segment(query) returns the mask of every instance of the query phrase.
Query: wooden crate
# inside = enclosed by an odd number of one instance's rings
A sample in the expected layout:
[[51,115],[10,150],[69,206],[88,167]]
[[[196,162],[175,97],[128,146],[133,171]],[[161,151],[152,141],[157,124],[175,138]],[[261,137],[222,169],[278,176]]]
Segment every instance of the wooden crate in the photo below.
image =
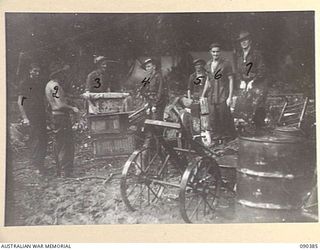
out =
[[87,116],[88,120],[89,130],[91,134],[105,134],[109,133],[113,134],[118,133],[125,133],[127,130],[129,122],[129,118],[128,117],[129,113],[127,112],[122,112],[124,113],[108,114],[89,115]]
[[127,93],[107,92],[109,93],[91,93],[89,94],[90,98],[90,102],[88,102],[87,111],[87,113],[91,114],[95,113],[102,114],[120,112],[125,111],[125,99],[130,95]]
[[135,143],[134,142],[134,135],[132,134],[115,134],[111,135],[102,135],[94,139],[92,143],[93,143],[93,148],[94,156],[97,157],[105,157],[124,156],[129,155],[133,152],[135,148],[134,147]]
[[190,105],[192,106],[190,107],[192,116],[195,117],[200,118],[200,103],[198,102],[196,102]]

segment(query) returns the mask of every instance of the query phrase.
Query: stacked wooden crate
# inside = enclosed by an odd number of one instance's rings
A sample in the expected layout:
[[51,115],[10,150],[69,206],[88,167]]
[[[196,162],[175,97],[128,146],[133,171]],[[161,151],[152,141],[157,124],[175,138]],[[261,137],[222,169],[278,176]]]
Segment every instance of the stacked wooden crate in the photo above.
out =
[[90,98],[88,104],[87,114],[89,131],[91,135],[93,147],[93,152],[95,157],[109,157],[126,156],[130,154],[134,151],[134,135],[128,132],[129,119],[128,117],[131,112],[126,112],[124,105],[124,101],[128,94],[126,93],[90,93]]

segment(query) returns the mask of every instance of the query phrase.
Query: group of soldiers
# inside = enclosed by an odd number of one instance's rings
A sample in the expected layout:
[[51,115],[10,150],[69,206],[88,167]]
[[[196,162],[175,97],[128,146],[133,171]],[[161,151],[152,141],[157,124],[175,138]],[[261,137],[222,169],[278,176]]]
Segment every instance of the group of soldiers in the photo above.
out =
[[244,31],[239,34],[237,40],[240,46],[240,53],[237,54],[235,72],[233,70],[230,62],[221,56],[221,44],[217,43],[212,43],[209,48],[209,52],[212,58],[207,62],[201,59],[194,60],[195,72],[190,75],[187,91],[188,98],[201,99],[207,98],[208,102],[209,116],[209,127],[207,129],[217,138],[235,139],[236,135],[234,120],[230,111],[230,107],[233,101],[234,89],[239,89],[238,97],[235,104],[237,112],[244,114],[243,118],[253,124],[256,130],[260,130],[264,125],[266,116],[265,107],[265,103],[268,87],[268,76],[265,64],[261,53],[253,47],[250,32]]
[[[186,86],[186,97],[193,102],[198,102],[203,103],[208,106],[205,109],[209,111],[209,119],[205,126],[201,125],[201,130],[206,130],[204,134],[209,142],[208,146],[217,139],[231,140],[236,138],[237,134],[230,108],[234,99],[234,89],[238,89],[237,100],[235,104],[237,112],[242,114],[244,119],[253,125],[256,131],[259,131],[265,124],[266,113],[265,108],[265,102],[269,84],[267,70],[261,53],[253,47],[250,32],[244,31],[239,34],[237,39],[241,52],[237,54],[235,70],[232,67],[231,62],[221,56],[222,45],[218,43],[212,43],[209,47],[209,52],[212,58],[207,62],[199,57],[193,61],[194,71],[190,76]],[[153,107],[156,115],[157,119],[162,120],[163,116],[163,111],[166,104],[166,92],[168,88],[162,79],[160,72],[156,70],[156,63],[151,59],[147,59],[141,66],[150,74],[147,78],[153,80],[143,93],[146,99],[154,103]]]
[[[186,96],[191,99],[207,98],[208,102],[210,119],[208,130],[212,132],[217,136],[226,136],[230,138],[236,138],[236,132],[230,108],[234,91],[234,85],[239,82],[239,88],[243,93],[250,93],[251,98],[246,94],[243,100],[252,102],[253,110],[251,115],[254,125],[258,128],[263,127],[265,116],[264,104],[267,88],[267,77],[265,65],[261,53],[253,48],[250,34],[246,32],[241,32],[238,39],[242,51],[237,57],[237,72],[234,72],[229,61],[221,57],[221,45],[217,43],[211,44],[209,48],[211,59],[207,62],[201,59],[194,60],[195,73],[191,74],[186,89]],[[31,161],[40,174],[45,176],[49,173],[44,163],[47,150],[47,143],[48,139],[46,119],[45,98],[49,104],[51,116],[50,115],[54,136],[54,154],[56,162],[56,175],[68,177],[73,176],[74,146],[70,116],[70,112],[79,113],[78,108],[68,104],[66,96],[66,86],[69,67],[61,62],[54,62],[49,67],[49,81],[45,85],[41,77],[40,66],[34,63],[30,64],[28,77],[21,82],[18,103],[24,124],[31,126]],[[164,111],[168,98],[168,87],[161,74],[154,60],[149,58],[140,66],[146,71],[147,81],[142,82],[143,86],[139,91],[151,108],[155,119],[162,120]],[[118,91],[118,86],[109,82],[107,75],[107,57],[99,56],[95,58],[96,69],[88,75],[85,90],[83,97],[90,102],[90,92],[108,92]]]
[[51,116],[50,117],[51,126],[54,133],[54,154],[56,162],[56,175],[68,177],[72,176],[74,156],[74,146],[72,132],[72,128],[70,116],[70,112],[79,113],[78,108],[68,104],[65,91],[66,87],[67,75],[69,67],[61,62],[53,62],[49,67],[49,81],[45,85],[40,73],[40,65],[32,63],[29,69],[29,76],[25,79],[21,81],[18,96],[18,105],[23,119],[23,123],[30,126],[30,134],[31,164],[37,169],[41,175],[48,176],[48,170],[45,165],[44,162],[47,151],[47,143],[48,139],[45,98],[49,104]]

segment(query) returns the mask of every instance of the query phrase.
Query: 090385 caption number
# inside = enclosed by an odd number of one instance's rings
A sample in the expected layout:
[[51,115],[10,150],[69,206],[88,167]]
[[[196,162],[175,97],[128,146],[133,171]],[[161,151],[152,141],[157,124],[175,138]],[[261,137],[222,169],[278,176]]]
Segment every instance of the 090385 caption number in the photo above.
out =
[[299,247],[302,249],[317,249],[318,248],[318,244],[299,244]]

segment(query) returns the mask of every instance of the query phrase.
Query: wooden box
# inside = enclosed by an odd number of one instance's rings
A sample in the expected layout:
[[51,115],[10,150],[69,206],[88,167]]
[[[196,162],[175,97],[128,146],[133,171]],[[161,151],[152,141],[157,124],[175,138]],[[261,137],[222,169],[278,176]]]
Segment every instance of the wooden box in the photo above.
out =
[[90,93],[89,95],[89,99],[87,113],[92,114],[96,113],[99,114],[113,113],[125,111],[125,100],[129,95],[128,93],[108,92],[106,93]]
[[209,114],[209,105],[208,98],[204,97],[205,98],[200,98],[200,111],[202,115],[205,115]]
[[210,130],[210,122],[209,115],[202,115],[200,119],[201,119],[201,129],[204,130]]
[[109,114],[89,115],[87,116],[88,120],[89,130],[91,134],[103,134],[107,133],[111,134],[118,133],[125,133],[127,130],[129,122],[129,118],[128,117],[129,113],[127,112],[122,112],[124,113]]
[[106,135],[100,136],[94,139],[92,143],[93,143],[93,148],[94,156],[97,157],[106,157],[123,156],[130,155],[134,150],[135,149],[134,136],[133,134],[115,134],[111,135]]
[[195,103],[191,104],[191,108],[190,106],[192,116],[195,117],[200,118],[200,103],[198,102],[193,102]]

